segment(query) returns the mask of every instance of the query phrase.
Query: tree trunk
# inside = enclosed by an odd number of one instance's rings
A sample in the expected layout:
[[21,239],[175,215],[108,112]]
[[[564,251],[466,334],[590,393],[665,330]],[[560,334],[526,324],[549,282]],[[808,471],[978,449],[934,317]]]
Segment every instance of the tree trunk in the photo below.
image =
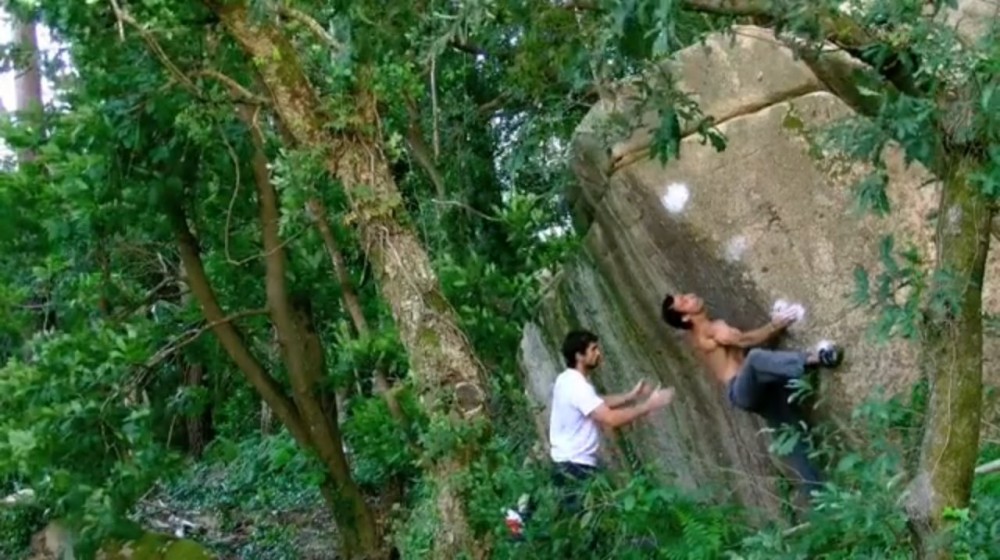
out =
[[[309,200],[309,209],[316,223],[331,261],[332,267],[340,288],[344,305],[351,318],[358,336],[365,337],[369,335],[369,328],[356,291],[355,291],[342,254],[330,227],[325,206],[320,199]],[[411,434],[408,421],[382,368],[376,368],[372,374],[375,394],[380,395],[385,401],[391,417],[404,431],[407,436]],[[383,510],[379,518],[388,518],[383,513],[390,510],[403,499],[406,481],[401,474],[391,478],[380,490]],[[338,424],[342,424],[347,419],[342,407],[347,398],[347,392],[340,389],[337,393]],[[416,445],[412,438],[407,442],[411,449],[415,449]]]
[[367,321],[364,315],[359,298],[354,288],[343,257],[329,224],[325,205],[318,199],[311,199],[308,203],[311,212],[324,243],[325,248],[330,258],[335,277],[341,290],[343,303],[359,335],[366,335],[368,331]]
[[279,231],[280,212],[277,193],[270,179],[263,135],[254,123],[249,107],[240,107],[241,114],[249,129],[254,151],[252,166],[257,192],[265,262],[265,285],[269,311],[277,333],[281,355],[286,366],[296,408],[300,411],[315,452],[326,467],[337,495],[333,510],[342,541],[343,553],[346,558],[376,556],[379,543],[374,517],[351,476],[337,422],[335,399],[323,390],[324,363],[322,345],[313,325],[307,301],[301,300],[293,304],[286,281],[287,262]]
[[170,209],[173,227],[176,233],[180,255],[187,274],[192,293],[199,302],[206,319],[211,323],[213,332],[229,355],[302,448],[316,453],[329,475],[328,482],[339,492],[334,515],[342,542],[343,558],[380,558],[374,521],[358,489],[351,480],[338,429],[330,419],[335,414],[326,403],[318,386],[323,373],[321,346],[311,324],[303,324],[301,317],[295,319],[289,307],[282,311],[285,328],[292,324],[291,339],[281,339],[295,398],[289,399],[280,385],[263,367],[249,350],[235,327],[225,317],[203,268],[196,240],[187,225],[183,211],[178,205]]
[[[270,435],[274,433],[275,429],[275,420],[273,412],[268,405],[265,399],[262,399],[260,405],[260,426],[262,435]],[[278,338],[277,331],[272,325],[268,342],[266,357],[266,361],[271,367],[280,360],[280,344]]]
[[[190,452],[196,458],[201,458],[206,446],[207,441],[210,436],[212,415],[210,406],[206,406],[205,410],[197,414],[188,415],[184,418]],[[199,363],[186,364],[184,379],[185,385],[189,387],[204,387],[204,366]]]
[[[383,294],[391,308],[434,429],[465,432],[459,443],[428,458],[428,478],[436,482],[437,535],[433,558],[478,557],[461,494],[458,478],[469,464],[488,423],[485,412],[484,373],[467,338],[459,327],[455,313],[443,296],[429,258],[413,229],[405,225],[401,197],[379,143],[357,133],[333,136],[326,130],[330,119],[322,112],[317,96],[303,72],[294,49],[281,30],[268,23],[250,18],[245,3],[210,4],[251,60],[267,88],[279,119],[300,146],[325,152],[328,171],[340,180],[350,200],[354,221],[368,259],[372,263]],[[362,123],[375,123],[374,103],[369,92],[360,90],[355,100]]]
[[[185,415],[184,419],[189,452],[196,458],[201,458],[208,442],[212,436],[212,404],[206,404],[203,411],[195,415]],[[202,363],[194,361],[190,361],[182,354],[178,363],[183,367],[183,384],[188,387],[196,388],[205,386],[205,369]],[[191,293],[180,295],[180,302],[185,306],[190,304],[192,298]],[[188,276],[182,262],[179,267],[179,277],[181,281],[187,281]]]
[[[308,206],[329,255],[334,273],[341,291],[342,301],[359,335],[363,336],[366,330],[360,330],[359,325],[366,327],[366,321],[357,295],[353,288],[351,280],[335,238],[327,220],[327,215],[325,207],[321,200],[314,198],[308,201]],[[336,402],[338,414],[338,424],[342,425],[346,420],[346,404],[350,394],[347,387],[339,387],[336,392]],[[382,372],[376,372],[377,377]]]
[[247,378],[300,445],[309,449],[311,443],[298,412],[280,385],[251,353],[238,330],[226,318],[204,269],[196,239],[188,227],[183,209],[178,204],[167,209],[177,241],[180,256],[191,292],[199,303],[206,320],[212,325],[211,329],[228,355]]
[[[24,22],[18,17],[12,15],[11,19],[13,23],[17,46],[21,50],[25,64],[17,64],[15,70],[15,107],[17,119],[28,123],[33,126],[40,139],[42,131],[42,114],[43,102],[41,88],[40,60],[35,22]],[[39,320],[35,330],[45,332],[56,327],[57,323],[55,311],[49,308],[51,295],[46,290],[33,297],[31,303],[39,306]],[[35,153],[29,149],[24,149],[17,153],[18,166],[22,166],[35,160]],[[29,346],[22,348],[22,357],[27,360],[33,360]],[[6,114],[6,109],[0,101],[0,111]]]
[[[344,305],[354,324],[355,330],[359,337],[369,336],[369,328],[360,303],[359,297],[354,289],[341,252],[327,220],[326,208],[320,200],[314,199],[309,201],[310,211],[313,215],[330,258],[332,267],[340,288]],[[384,371],[377,369],[373,373],[373,381],[376,394],[382,395],[394,420],[406,426],[406,419],[392,389]]]
[[360,489],[352,478],[344,450],[332,398],[323,398],[322,381],[324,370],[323,346],[319,337],[313,326],[307,302],[296,302],[293,320],[297,326],[297,351],[302,351],[302,369],[293,381],[295,400],[299,402],[314,439],[316,452],[326,465],[330,476],[328,485],[333,491],[333,500],[328,499],[333,510],[344,548],[341,552],[345,558],[379,558],[387,555],[389,551],[381,551],[379,536],[375,518]]
[[936,234],[938,277],[935,281],[935,293],[954,299],[956,308],[936,313],[933,309],[927,319],[927,336],[923,348],[925,365],[930,384],[929,402],[917,473],[909,488],[906,506],[911,525],[919,539],[924,558],[949,558],[950,554],[944,530],[948,524],[943,516],[949,508],[963,509],[968,506],[979,447],[980,421],[982,402],[982,290],[986,260],[989,248],[992,210],[968,178],[975,165],[972,161],[956,158],[953,171],[943,179],[943,189]]
[[260,405],[260,429],[262,435],[269,435],[273,433],[274,424],[272,411],[265,400],[261,398]]
[[[18,114],[18,118],[24,120],[32,126],[36,135],[40,138],[42,133],[42,121],[41,117],[43,105],[41,77],[40,58],[37,37],[36,26],[34,22],[24,22],[15,17],[14,21],[17,43],[23,57],[24,65],[18,67],[15,77],[16,109]],[[21,164],[35,160],[35,153],[31,150],[23,150],[17,154]]]

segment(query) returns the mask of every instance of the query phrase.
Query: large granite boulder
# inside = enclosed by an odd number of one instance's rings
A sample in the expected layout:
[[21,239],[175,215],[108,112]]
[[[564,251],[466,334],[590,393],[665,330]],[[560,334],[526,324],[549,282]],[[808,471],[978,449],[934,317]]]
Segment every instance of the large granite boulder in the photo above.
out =
[[[891,395],[908,389],[918,375],[915,348],[900,340],[878,345],[869,335],[872,312],[851,305],[855,266],[878,270],[880,238],[891,232],[900,248],[911,243],[925,255],[934,255],[931,216],[939,183],[918,165],[906,166],[899,150],[887,150],[891,215],[882,219],[857,212],[853,186],[867,169],[812,150],[808,130],[852,114],[852,108],[831,91],[841,91],[825,71],[814,72],[766,29],[738,26],[731,36],[718,35],[681,53],[668,67],[682,90],[693,93],[705,114],[713,116],[729,143],[722,153],[689,132],[682,142],[681,157],[664,165],[648,157],[649,131],[641,129],[620,137],[607,133],[609,117],[628,104],[625,95],[594,107],[577,130],[571,156],[579,187],[568,194],[579,226],[586,230],[584,254],[562,271],[535,322],[525,327],[520,355],[529,393],[546,425],[553,378],[564,368],[558,353],[561,339],[570,327],[584,326],[598,333],[607,359],[595,381],[605,392],[628,390],[641,376],[677,387],[675,405],[625,431],[625,440],[645,463],[660,467],[666,479],[691,488],[715,484],[728,489],[743,503],[772,510],[778,507],[775,461],[766,449],[770,439],[759,420],[728,405],[721,389],[708,379],[676,333],[659,320],[659,306],[665,292],[696,291],[706,299],[712,313],[747,329],[764,323],[773,302],[780,297],[802,302],[807,308],[806,319],[792,330],[784,345],[808,345],[830,337],[847,346],[849,356],[838,374],[823,378],[820,389],[827,417],[850,414],[851,408],[878,389]],[[990,291],[985,305],[997,309],[997,299]]]

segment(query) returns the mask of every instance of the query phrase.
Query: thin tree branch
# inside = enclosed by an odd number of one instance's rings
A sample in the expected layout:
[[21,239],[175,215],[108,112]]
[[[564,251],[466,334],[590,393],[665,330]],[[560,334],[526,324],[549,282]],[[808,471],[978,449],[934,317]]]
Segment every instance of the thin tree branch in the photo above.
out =
[[312,198],[308,202],[309,217],[313,219],[323,239],[337,281],[340,287],[343,301],[358,334],[363,336],[368,334],[368,324],[361,307],[358,296],[354,288],[342,253],[329,225],[326,207],[319,198]]
[[485,220],[496,222],[502,221],[497,217],[488,215],[462,202],[455,200],[450,200],[430,199],[429,201],[432,203],[443,206],[451,206],[463,209]]
[[289,19],[299,22],[310,30],[314,35],[333,49],[338,51],[342,51],[344,47],[313,18],[309,15],[297,9],[286,6],[280,6],[278,9],[279,14]]
[[127,309],[120,311],[111,317],[111,321],[119,321],[131,315],[151,302],[154,297],[158,294],[160,290],[177,281],[176,277],[168,276],[155,286],[146,292],[139,301]]
[[110,0],[113,12],[116,17],[116,23],[119,33],[119,38],[120,42],[124,42],[125,36],[123,20],[122,16],[123,12],[117,0]]
[[480,105],[477,109],[478,113],[483,116],[488,116],[502,106],[504,102],[510,98],[510,94],[509,91],[504,91],[494,98]]
[[[342,300],[354,324],[358,337],[366,337],[370,331],[357,294],[354,289],[342,254],[328,222],[327,211],[321,200],[314,198],[308,202],[307,207],[319,230],[330,258],[333,270],[341,290]],[[392,387],[384,371],[378,367],[373,372],[374,392],[384,398],[392,418],[404,428],[409,424],[396,396],[400,387]],[[412,441],[408,443],[412,451],[417,451]]]
[[476,45],[453,39],[447,41],[447,45],[459,51],[475,56],[479,56],[490,57],[489,53],[480,47]]
[[438,198],[446,197],[446,187],[444,179],[436,165],[428,147],[425,142],[420,124],[420,115],[415,103],[407,97],[406,104],[409,115],[409,124],[407,130],[406,141],[410,152],[427,174],[434,186]]
[[219,125],[219,133],[222,140],[232,161],[235,178],[234,190],[227,208],[224,226],[224,251],[227,261],[231,264],[238,266],[242,263],[238,263],[232,258],[230,250],[230,237],[233,208],[242,184],[241,177],[241,167],[237,153],[229,141],[224,132]]
[[435,163],[440,156],[439,123],[439,111],[437,90],[436,77],[437,73],[436,66],[436,62],[437,56],[431,57],[430,76],[431,95],[432,107],[432,143],[434,151],[434,159]]
[[[120,38],[124,40],[123,22],[128,24],[136,30],[152,52],[161,62],[167,70],[172,83],[177,83],[194,96],[200,99],[204,99],[203,93],[191,80],[167,55],[154,36],[137,21],[131,14],[121,7],[117,0],[110,0],[119,28]],[[233,79],[219,71],[212,69],[202,69],[194,73],[194,75],[216,79],[226,85],[237,98],[247,102],[259,105],[264,105],[268,103],[267,99],[253,93]],[[167,87],[173,84],[168,83]]]
[[311,445],[309,434],[298,412],[276,379],[268,372],[251,352],[239,332],[230,322],[220,321],[226,316],[218,302],[216,295],[204,269],[196,239],[190,229],[182,206],[176,201],[166,208],[175,234],[182,263],[187,274],[187,282],[206,319],[213,324],[211,329],[227,353],[283,423],[297,442],[307,448]]
[[586,12],[603,13],[607,11],[599,6],[595,0],[569,0],[559,5],[560,8],[571,11]]
[[231,94],[238,100],[243,100],[256,105],[267,105],[270,101],[262,96],[255,94],[234,79],[217,70],[211,69],[203,69],[195,72],[194,75],[214,79],[222,83],[229,89]]
[[112,8],[119,23],[123,21],[133,27],[147,44],[150,49],[166,68],[173,78],[195,97],[201,98],[202,95],[200,91],[194,84],[172,61],[166,54],[153,35],[147,30],[125,10],[118,5],[116,1],[112,3]]
[[976,476],[989,474],[1000,471],[1000,459],[998,459],[979,466],[974,470]]
[[312,323],[312,316],[308,306],[300,305],[290,299],[286,277],[287,255],[283,250],[279,226],[281,213],[278,193],[270,178],[265,138],[256,121],[256,111],[242,105],[237,111],[249,130],[253,151],[251,162],[256,187],[263,246],[268,255],[265,259],[265,287],[270,314],[275,328],[292,389],[293,401],[300,413],[314,450],[340,486],[350,485],[352,480],[343,450],[343,444],[336,417],[336,401],[325,398],[331,395],[322,389],[323,357],[322,342]]
[[222,318],[210,321],[199,327],[192,329],[177,337],[158,351],[143,365],[143,369],[150,369],[155,367],[184,347],[196,341],[207,332],[220,324],[232,322],[247,317],[266,314],[269,311],[265,308],[247,310],[232,314]]
[[[281,251],[290,243],[304,233],[307,228],[303,228],[297,232],[289,236],[276,246],[269,248],[265,246],[263,252],[238,260],[234,259],[231,254],[229,244],[233,210],[241,185],[241,166],[236,152],[220,127],[219,135],[225,145],[233,163],[235,178],[235,187],[227,208],[224,229],[224,252],[228,263],[238,267],[258,258],[266,259],[276,252]],[[256,127],[256,116],[259,112],[259,105],[253,113],[253,117],[241,117],[245,119],[250,118],[254,124],[251,126]],[[235,91],[233,95],[239,95]],[[241,107],[241,116],[243,110]]]

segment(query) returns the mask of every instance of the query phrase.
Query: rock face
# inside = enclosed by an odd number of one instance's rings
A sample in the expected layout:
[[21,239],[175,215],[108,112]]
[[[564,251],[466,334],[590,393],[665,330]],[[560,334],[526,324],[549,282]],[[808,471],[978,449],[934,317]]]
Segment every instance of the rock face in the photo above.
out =
[[625,430],[625,441],[645,464],[658,466],[666,479],[690,488],[719,484],[744,503],[772,511],[778,507],[775,461],[766,451],[770,438],[757,418],[729,406],[721,388],[709,381],[675,332],[660,321],[659,306],[665,292],[695,291],[704,297],[712,313],[743,329],[766,323],[772,303],[780,297],[804,303],[807,311],[804,321],[794,327],[782,346],[808,346],[823,338],[834,338],[848,347],[847,359],[837,375],[823,378],[819,391],[827,403],[825,413],[847,415],[852,407],[880,387],[890,394],[905,390],[918,376],[914,349],[902,342],[876,344],[868,334],[872,313],[851,306],[855,265],[878,271],[880,238],[890,232],[900,248],[912,243],[925,255],[933,255],[932,226],[927,218],[935,206],[937,182],[918,166],[906,166],[899,151],[887,152],[891,216],[880,219],[857,211],[853,186],[866,169],[836,164],[828,155],[811,153],[808,130],[854,113],[804,62],[799,61],[765,29],[739,26],[733,36],[716,36],[679,54],[671,70],[681,90],[694,93],[704,114],[714,116],[729,145],[720,153],[693,134],[683,138],[680,158],[664,166],[647,156],[649,133],[640,131],[618,139],[605,126],[620,100],[597,105],[579,126],[572,150],[572,166],[580,185],[568,195],[579,225],[586,231],[584,254],[562,271],[535,324],[526,325],[520,354],[528,389],[546,424],[553,379],[564,367],[558,351],[566,330],[580,325],[600,335],[606,359],[595,380],[600,391],[615,392],[630,389],[641,376],[677,387],[677,399],[668,410]]
[[1000,19],[1000,5],[994,0],[958,0],[955,9],[948,9],[943,12],[944,22],[955,30],[968,41],[975,41],[990,32]]

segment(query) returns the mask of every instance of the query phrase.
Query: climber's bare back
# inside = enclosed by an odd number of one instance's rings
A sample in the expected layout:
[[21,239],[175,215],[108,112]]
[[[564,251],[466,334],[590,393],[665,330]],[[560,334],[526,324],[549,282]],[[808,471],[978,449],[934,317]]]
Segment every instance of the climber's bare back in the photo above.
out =
[[725,386],[737,374],[745,359],[744,353],[740,347],[721,345],[712,335],[713,328],[730,328],[723,320],[717,320],[712,322],[703,329],[696,329],[688,334],[688,340],[694,349],[697,356],[716,380]]

